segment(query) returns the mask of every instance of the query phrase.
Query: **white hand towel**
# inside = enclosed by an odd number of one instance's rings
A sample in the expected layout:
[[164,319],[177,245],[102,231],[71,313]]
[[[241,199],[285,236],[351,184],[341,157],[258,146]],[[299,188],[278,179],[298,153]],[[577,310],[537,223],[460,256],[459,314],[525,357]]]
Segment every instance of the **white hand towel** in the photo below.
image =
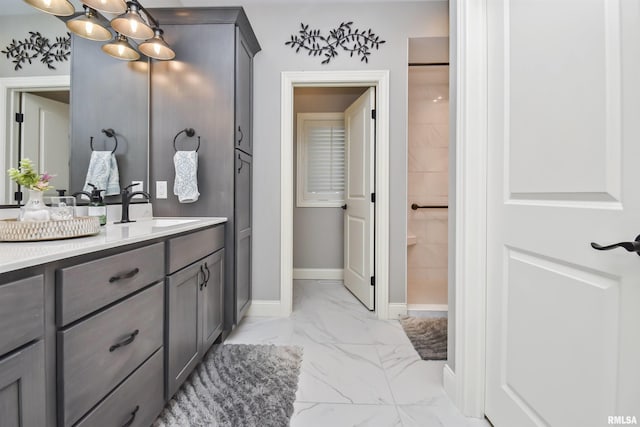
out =
[[83,190],[90,192],[91,188],[88,183],[95,185],[99,189],[105,189],[105,195],[116,195],[120,193],[119,172],[117,162],[114,154],[110,151],[92,151],[92,153]]
[[174,193],[178,198],[180,203],[192,203],[197,201],[199,197],[197,178],[198,156],[197,151],[177,151],[174,156],[175,175],[174,188]]

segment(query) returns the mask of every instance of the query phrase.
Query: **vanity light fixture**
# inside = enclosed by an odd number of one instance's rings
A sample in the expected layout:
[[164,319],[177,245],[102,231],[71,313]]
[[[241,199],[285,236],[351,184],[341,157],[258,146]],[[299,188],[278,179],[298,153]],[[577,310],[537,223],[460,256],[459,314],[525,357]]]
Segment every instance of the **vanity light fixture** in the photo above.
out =
[[[84,5],[84,14],[68,21],[67,26],[73,33],[81,37],[97,41],[106,41],[112,39],[112,31],[116,34],[112,41],[102,46],[102,50],[114,58],[131,61],[139,59],[141,54],[130,44],[128,38],[140,41],[137,49],[148,57],[160,60],[170,60],[175,58],[175,53],[166,42],[158,22],[137,0],[129,0],[125,4],[124,0],[80,0]],[[69,0],[23,0],[28,4],[42,11],[60,16],[69,16],[74,14],[75,10]],[[108,20],[97,12],[120,15],[110,21],[110,29],[101,23]]]
[[163,31],[159,28],[154,28],[154,37],[141,43],[138,48],[142,53],[149,57],[162,60],[170,60],[175,57],[175,53],[164,40],[163,35]]
[[97,10],[101,12],[113,14],[121,14],[125,12],[127,8],[126,4],[124,0],[80,0],[83,4],[93,9]]
[[127,2],[127,12],[113,19],[111,23],[112,28],[119,33],[136,40],[146,40],[154,37],[154,31],[142,18],[139,12],[141,8],[137,1],[134,0]]
[[28,4],[33,7],[43,12],[55,15],[62,16],[70,16],[74,14],[75,10],[74,6],[67,0],[23,0]]
[[105,27],[102,24],[98,19],[95,10],[85,5],[85,14],[71,20],[67,21],[66,25],[70,31],[81,37],[91,40],[98,41],[107,41],[112,39],[112,33]]
[[132,61],[136,60],[140,58],[140,54],[129,44],[127,37],[126,37],[118,33],[113,41],[102,46],[102,50],[109,55],[115,58],[128,61]]

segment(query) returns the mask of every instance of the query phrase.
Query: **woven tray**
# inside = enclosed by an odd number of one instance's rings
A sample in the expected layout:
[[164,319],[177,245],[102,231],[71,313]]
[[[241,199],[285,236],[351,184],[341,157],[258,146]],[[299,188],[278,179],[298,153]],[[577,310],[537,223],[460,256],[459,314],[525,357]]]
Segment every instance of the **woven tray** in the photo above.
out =
[[13,219],[0,221],[0,241],[15,242],[42,241],[66,239],[78,237],[94,235],[100,232],[99,217],[78,217],[69,220],[38,222],[24,222]]

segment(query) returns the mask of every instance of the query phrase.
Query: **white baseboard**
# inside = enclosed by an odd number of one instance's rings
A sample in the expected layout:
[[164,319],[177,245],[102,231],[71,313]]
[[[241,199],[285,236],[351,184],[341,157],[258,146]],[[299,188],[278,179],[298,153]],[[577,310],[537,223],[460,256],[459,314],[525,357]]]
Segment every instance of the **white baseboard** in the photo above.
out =
[[246,317],[282,317],[282,311],[281,304],[280,300],[253,300],[249,308],[246,313]]
[[447,312],[448,310],[448,305],[446,304],[407,304],[407,310],[424,311],[430,311]]
[[293,280],[343,280],[343,269],[317,269],[297,268],[293,268]]
[[401,316],[403,316],[407,314],[407,304],[403,303],[389,303],[388,308],[388,319],[397,319]]
[[443,366],[443,387],[445,392],[454,404],[457,407],[457,397],[456,386],[455,373],[451,369],[448,363]]

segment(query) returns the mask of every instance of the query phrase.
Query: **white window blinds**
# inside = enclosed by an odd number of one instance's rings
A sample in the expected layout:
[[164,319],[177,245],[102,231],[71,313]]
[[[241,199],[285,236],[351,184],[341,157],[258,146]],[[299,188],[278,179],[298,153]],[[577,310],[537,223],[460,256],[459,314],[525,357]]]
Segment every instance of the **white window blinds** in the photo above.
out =
[[343,113],[305,113],[298,116],[298,206],[339,206],[344,197],[345,174],[345,134]]

